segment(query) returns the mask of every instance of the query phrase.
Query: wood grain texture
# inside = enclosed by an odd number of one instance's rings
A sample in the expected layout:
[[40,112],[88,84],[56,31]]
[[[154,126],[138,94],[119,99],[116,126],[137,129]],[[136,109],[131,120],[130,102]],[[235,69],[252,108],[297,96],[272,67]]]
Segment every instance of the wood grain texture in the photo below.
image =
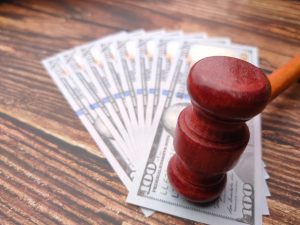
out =
[[[55,53],[121,30],[131,30],[139,28],[154,29],[164,27],[168,29],[182,29],[188,32],[206,32],[210,35],[219,36],[228,36],[235,42],[258,46],[260,53],[261,67],[269,72],[285,63],[300,51],[300,1],[172,1],[98,1],[94,0],[84,1],[77,0],[43,1],[32,0],[20,1],[0,1],[0,224],[196,224],[190,221],[158,213],[149,218],[145,218],[136,206],[126,205],[125,200],[127,192],[73,112],[41,65],[40,60]],[[264,224],[300,224],[300,83],[298,82],[270,104],[263,114],[263,156],[271,177],[268,181],[272,195],[269,201],[271,215],[264,218]]]

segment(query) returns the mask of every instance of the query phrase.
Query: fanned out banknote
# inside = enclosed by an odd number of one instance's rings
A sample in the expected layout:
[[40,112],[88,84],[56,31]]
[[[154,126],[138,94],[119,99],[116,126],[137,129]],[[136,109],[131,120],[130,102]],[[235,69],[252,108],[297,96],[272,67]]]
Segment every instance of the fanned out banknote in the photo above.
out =
[[266,181],[269,177],[261,158],[261,134],[260,115],[248,122],[251,135],[249,143],[238,164],[228,175],[227,185],[220,198],[214,204],[204,207],[197,206],[182,199],[170,186],[166,174],[166,167],[170,158],[174,153],[172,141],[177,119],[181,110],[191,102],[186,89],[186,77],[191,66],[197,61],[208,56],[222,55],[240,58],[258,66],[258,53],[255,47],[233,44],[227,37],[211,37],[204,33],[185,33],[181,30],[167,31],[163,29],[147,31],[141,29],[130,32],[121,32],[104,37],[94,41],[57,54],[46,59],[42,62],[51,77],[79,119],[95,141],[97,145],[129,192],[128,202],[142,207],[143,213],[148,216],[157,211],[192,220],[210,224],[262,224],[262,215],[269,215],[268,207],[266,199],[270,194]]

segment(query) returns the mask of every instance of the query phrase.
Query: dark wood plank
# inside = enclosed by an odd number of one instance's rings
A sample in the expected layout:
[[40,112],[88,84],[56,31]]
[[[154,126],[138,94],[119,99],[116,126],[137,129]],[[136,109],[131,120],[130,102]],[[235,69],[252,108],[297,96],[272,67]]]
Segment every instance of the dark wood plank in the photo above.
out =
[[300,115],[300,84],[297,83],[276,99],[268,106],[263,114],[263,158],[267,165],[267,170],[272,178],[267,181],[272,195],[268,201],[269,203],[271,216],[263,218],[266,224],[298,224],[300,220],[300,174],[299,160],[300,148],[300,141],[299,137],[300,133],[300,125],[299,121]]
[[[188,32],[203,31],[216,36],[229,36],[235,42],[257,46],[260,51],[261,66],[269,72],[287,62],[291,57],[300,52],[300,1],[182,1],[98,1],[94,0],[86,1],[75,0],[45,1],[28,0],[24,1],[0,1],[0,187],[0,221],[6,224],[87,224],[91,223],[138,224],[193,224],[192,222],[159,213],[150,218],[145,218],[136,207],[125,204],[126,191],[92,140],[40,64],[41,59],[63,50],[120,30],[131,30],[140,28],[153,29],[164,27],[168,29],[182,29]],[[271,216],[264,218],[264,224],[300,224],[300,179],[299,175],[300,127],[300,84],[298,83],[269,105],[263,114],[263,142],[264,156],[271,178],[269,182],[272,196],[269,200]]]
[[79,147],[75,146],[4,114],[0,112],[0,147],[1,151],[0,160],[0,218],[9,222],[23,224],[109,224],[120,224],[124,221],[130,224],[186,224],[185,220],[174,218],[167,218],[159,213],[150,218],[145,218],[137,207],[128,205],[125,202],[127,191],[109,165],[105,159],[98,158]]
[[[291,3],[273,2],[277,7],[272,7],[268,4],[253,1],[250,3],[244,3],[231,1],[219,2],[210,1],[210,4],[203,1],[196,1],[187,3],[184,1],[175,1],[171,4],[163,3],[158,5],[154,2],[144,1],[134,1],[124,4],[123,1],[110,3],[97,1],[85,2],[71,0],[73,1],[55,2],[45,2],[38,4],[33,4],[34,0],[15,4],[20,7],[45,13],[59,17],[82,22],[100,26],[104,24],[112,28],[129,30],[139,28],[151,29],[159,27],[163,24],[170,29],[180,28],[188,31],[203,30],[208,32],[213,35],[223,35],[227,33],[237,42],[256,45],[262,50],[267,52],[272,58],[273,68],[277,67],[281,64],[275,64],[273,56],[277,54],[280,57],[277,63],[282,63],[289,57],[293,56],[299,47],[299,14],[300,4],[294,3],[292,8]],[[99,21],[99,14],[108,20],[103,20]],[[288,15],[284,12],[289,11]],[[235,7],[231,7],[234,3]]]

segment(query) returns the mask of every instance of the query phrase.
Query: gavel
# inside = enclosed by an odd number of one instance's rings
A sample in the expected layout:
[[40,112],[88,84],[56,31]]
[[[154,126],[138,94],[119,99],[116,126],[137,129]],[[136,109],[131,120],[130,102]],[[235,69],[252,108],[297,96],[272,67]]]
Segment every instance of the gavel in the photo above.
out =
[[225,186],[227,178],[225,174],[235,166],[248,143],[250,134],[246,122],[264,110],[267,104],[282,92],[300,77],[300,55],[291,60],[290,62],[267,77],[260,69],[245,61],[236,58],[221,56],[214,56],[205,58],[195,63],[190,70],[187,81],[187,87],[191,100],[191,105],[187,106],[180,114],[178,120],[173,143],[176,152],[169,162],[167,172],[169,181],[175,190],[183,197],[189,201],[197,203],[208,203],[214,201],[219,197]]

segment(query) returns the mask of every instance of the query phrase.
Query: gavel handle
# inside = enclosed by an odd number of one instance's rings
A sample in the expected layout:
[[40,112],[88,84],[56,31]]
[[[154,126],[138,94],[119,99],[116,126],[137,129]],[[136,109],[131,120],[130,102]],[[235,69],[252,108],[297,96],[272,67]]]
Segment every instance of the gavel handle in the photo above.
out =
[[298,55],[286,64],[280,68],[275,71],[269,76],[268,77],[271,84],[271,96],[270,101],[271,101],[275,98],[282,92],[286,89],[299,78],[300,78],[300,55]]

